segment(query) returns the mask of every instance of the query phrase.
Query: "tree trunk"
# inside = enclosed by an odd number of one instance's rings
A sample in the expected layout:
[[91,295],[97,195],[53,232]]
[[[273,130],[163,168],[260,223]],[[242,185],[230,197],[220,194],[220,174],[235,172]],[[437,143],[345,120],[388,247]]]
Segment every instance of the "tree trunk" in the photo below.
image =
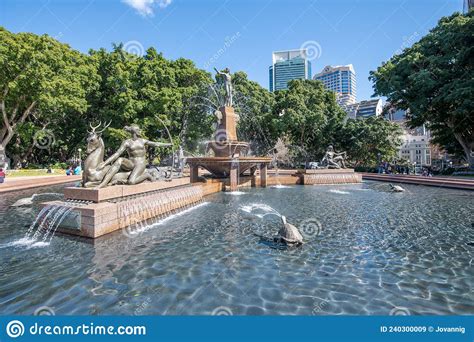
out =
[[466,160],[468,162],[470,170],[474,170],[474,141],[468,141],[462,134],[454,132],[455,137],[462,147],[464,151]]
[[27,151],[21,156],[20,160],[21,162],[25,160],[28,162],[28,160],[33,152],[34,148],[34,144],[31,144]]
[[3,99],[0,103],[0,109],[1,107],[4,128],[2,130],[6,129],[6,132],[2,139],[0,142],[0,144],[4,147],[5,151],[8,144],[15,135],[15,129],[17,125],[23,123],[30,114],[37,102],[33,101],[26,109],[22,114],[20,118],[15,122],[10,123],[5,105],[5,101]]

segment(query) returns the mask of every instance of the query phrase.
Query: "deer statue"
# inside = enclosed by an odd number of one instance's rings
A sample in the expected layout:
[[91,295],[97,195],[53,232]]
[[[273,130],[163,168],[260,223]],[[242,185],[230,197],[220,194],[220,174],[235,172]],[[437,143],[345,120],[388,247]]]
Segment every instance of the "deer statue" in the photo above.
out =
[[88,131],[87,144],[87,153],[88,155],[84,162],[84,167],[82,185],[87,188],[92,187],[99,185],[107,173],[110,166],[108,166],[100,170],[97,170],[98,165],[103,162],[104,158],[104,152],[105,148],[104,143],[102,139],[101,134],[110,126],[111,122],[105,125],[101,130],[97,131],[97,129],[103,124],[99,121],[99,125],[95,126],[90,125],[92,131]]

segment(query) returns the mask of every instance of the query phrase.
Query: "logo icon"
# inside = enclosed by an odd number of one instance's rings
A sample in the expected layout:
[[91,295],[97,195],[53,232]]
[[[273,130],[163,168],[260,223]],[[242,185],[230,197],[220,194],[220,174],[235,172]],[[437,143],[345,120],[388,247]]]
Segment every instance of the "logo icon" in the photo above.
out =
[[410,312],[408,308],[404,307],[394,307],[390,312],[389,314],[392,315],[398,316],[398,315],[402,316],[406,316],[410,315]]
[[34,315],[37,316],[54,316],[55,314],[55,313],[53,309],[47,306],[43,306],[39,307],[34,311]]
[[308,60],[315,60],[320,58],[322,54],[322,49],[319,43],[315,41],[311,40],[312,41],[307,41],[302,44],[300,48],[300,49],[305,51],[306,52],[306,56]]
[[309,237],[319,236],[320,235],[322,230],[322,226],[320,222],[315,218],[308,218],[303,221],[300,226],[301,226],[302,230],[304,236]]
[[211,315],[222,316],[232,316],[233,314],[232,310],[230,308],[223,306],[219,306],[212,311]]
[[6,327],[6,332],[8,336],[12,338],[16,338],[23,335],[25,329],[23,323],[17,320],[13,320],[8,323]]
[[38,148],[39,149],[48,149],[55,144],[55,138],[54,134],[51,130],[45,129],[44,129],[37,131],[34,135],[33,140],[34,138],[34,146]]
[[132,40],[127,42],[123,45],[122,49],[130,54],[140,57],[144,56],[145,50],[143,46],[140,42],[135,40]]

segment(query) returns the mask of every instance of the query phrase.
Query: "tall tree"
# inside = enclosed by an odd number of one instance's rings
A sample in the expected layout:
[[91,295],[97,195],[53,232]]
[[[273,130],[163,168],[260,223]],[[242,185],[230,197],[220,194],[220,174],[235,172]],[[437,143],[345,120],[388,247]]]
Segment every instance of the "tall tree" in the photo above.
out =
[[274,94],[259,85],[258,83],[248,80],[247,75],[241,71],[235,73],[232,78],[232,82],[234,87],[234,105],[239,116],[238,133],[239,139],[251,142],[251,147],[254,153],[259,154],[266,154],[274,144],[276,139],[275,124],[272,110],[275,103]]
[[95,87],[97,79],[94,66],[88,61],[88,57],[46,35],[39,36],[31,33],[12,33],[0,26],[0,81],[0,104],[2,119],[2,127],[0,131],[0,145],[6,149],[21,125],[28,120],[33,121],[42,127],[71,113],[79,114],[85,112],[88,106],[86,96],[89,91]]
[[109,148],[113,149],[117,147],[125,135],[122,129],[124,125],[132,123],[140,124],[146,137],[156,139],[163,138],[167,140],[168,136],[163,123],[167,127],[174,138],[174,143],[183,145],[192,150],[197,141],[210,134],[211,118],[203,107],[197,106],[198,101],[194,98],[204,86],[211,83],[210,75],[204,71],[196,68],[193,62],[187,59],[181,58],[174,61],[167,59],[153,48],[149,48],[143,56],[138,56],[124,52],[122,44],[117,44],[110,53],[103,49],[90,52],[92,57],[96,61],[100,82],[99,90],[90,97],[91,106],[89,115],[97,121],[112,120],[112,124],[107,133],[109,140]]
[[288,85],[288,90],[285,90],[276,92],[276,104],[274,108],[273,115],[279,118],[277,125],[278,125],[279,135],[287,134],[293,145],[297,146],[303,150],[307,157],[318,158],[323,154],[327,146],[335,143],[336,133],[342,129],[346,115],[346,113],[337,105],[335,93],[326,89],[320,81],[310,80],[291,80]]
[[471,168],[474,168],[474,9],[466,14],[455,13],[449,17],[442,18],[434,29],[411,47],[404,50],[401,54],[393,56],[389,61],[382,64],[376,71],[372,71],[370,79],[374,81],[375,94],[386,96],[393,106],[403,109],[409,109],[409,122],[412,128],[426,123],[434,135],[434,141],[452,149],[454,143],[461,147]]
[[347,152],[350,159],[354,166],[374,166],[379,160],[392,160],[397,157],[398,149],[402,142],[401,137],[403,131],[400,126],[381,117],[372,116],[366,119],[348,119],[343,128],[336,136],[336,141],[339,146]]

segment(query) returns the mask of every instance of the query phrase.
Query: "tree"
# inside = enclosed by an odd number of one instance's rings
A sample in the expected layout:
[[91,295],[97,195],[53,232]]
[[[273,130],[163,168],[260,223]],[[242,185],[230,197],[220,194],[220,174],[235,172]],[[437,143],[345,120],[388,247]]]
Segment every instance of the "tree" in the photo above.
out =
[[[77,115],[86,112],[88,105],[86,97],[88,92],[96,86],[97,79],[94,66],[88,63],[88,57],[46,35],[40,36],[29,33],[22,33],[14,34],[0,26],[0,92],[0,105],[2,117],[2,127],[0,131],[0,145],[6,149],[21,125],[28,121],[33,122],[40,127],[59,121],[72,112]],[[34,141],[29,141],[29,148]]]
[[346,115],[346,113],[337,105],[335,93],[326,89],[320,81],[312,80],[291,80],[288,85],[288,90],[285,90],[276,92],[276,104],[273,110],[273,117],[277,119],[277,129],[279,136],[287,134],[291,141],[291,144],[299,147],[307,157],[318,158],[322,156],[326,148],[330,144],[335,144],[336,133],[342,129]]
[[197,106],[193,98],[200,90],[203,84],[210,84],[211,80],[209,74],[202,70],[196,68],[193,62],[182,58],[172,61],[165,58],[153,48],[149,48],[144,56],[138,56],[128,53],[122,49],[122,44],[117,44],[110,53],[103,49],[96,51],[91,51],[91,55],[97,64],[97,69],[100,79],[99,89],[90,99],[91,104],[90,115],[96,121],[112,120],[112,124],[107,133],[109,140],[109,148],[114,149],[118,146],[125,135],[122,129],[126,124],[135,123],[141,126],[145,135],[151,139],[169,138],[163,124],[167,126],[175,140],[175,145],[182,144],[193,150],[195,142],[210,134],[210,117],[204,109]]
[[393,56],[389,61],[382,64],[376,71],[372,71],[370,79],[374,81],[375,94],[386,96],[393,106],[402,109],[409,109],[409,124],[414,127],[426,124],[431,129],[435,143],[439,143],[453,151],[453,145],[460,147],[471,168],[474,168],[474,24],[474,9],[465,15],[457,13],[441,19],[436,27],[418,42],[398,55]]
[[249,80],[244,72],[236,72],[232,78],[234,89],[234,99],[236,111],[239,115],[238,134],[240,140],[251,142],[251,146],[254,153],[261,155],[265,155],[274,144],[276,138],[274,120],[272,113],[272,109],[275,104],[274,94],[262,87],[257,83]]
[[372,116],[366,119],[348,119],[343,129],[336,135],[336,140],[341,148],[347,151],[350,161],[356,166],[374,166],[379,160],[392,160],[397,157],[398,149],[402,142],[401,137],[403,130],[396,124],[388,121],[381,117]]

